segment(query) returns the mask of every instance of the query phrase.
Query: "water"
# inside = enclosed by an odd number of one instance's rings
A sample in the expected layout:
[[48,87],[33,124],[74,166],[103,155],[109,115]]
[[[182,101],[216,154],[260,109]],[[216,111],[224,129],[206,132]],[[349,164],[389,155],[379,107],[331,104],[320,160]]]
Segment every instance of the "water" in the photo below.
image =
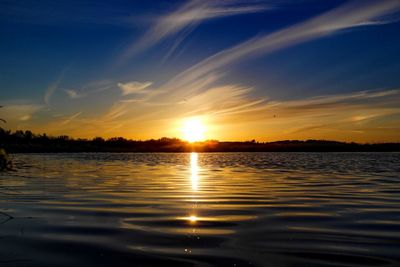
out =
[[7,266],[390,266],[400,266],[400,153],[272,153],[158,154],[47,154],[14,156],[16,171],[0,175],[0,210],[12,216],[0,215],[0,266]]

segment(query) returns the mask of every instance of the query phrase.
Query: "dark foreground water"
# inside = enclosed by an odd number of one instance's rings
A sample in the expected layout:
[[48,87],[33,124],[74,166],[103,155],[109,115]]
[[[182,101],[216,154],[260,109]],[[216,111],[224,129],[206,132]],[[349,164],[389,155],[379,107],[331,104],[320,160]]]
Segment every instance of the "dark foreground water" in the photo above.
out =
[[171,154],[106,154],[50,154],[14,156],[16,171],[0,174],[0,210],[12,216],[0,215],[0,266],[400,266],[400,153],[259,153]]

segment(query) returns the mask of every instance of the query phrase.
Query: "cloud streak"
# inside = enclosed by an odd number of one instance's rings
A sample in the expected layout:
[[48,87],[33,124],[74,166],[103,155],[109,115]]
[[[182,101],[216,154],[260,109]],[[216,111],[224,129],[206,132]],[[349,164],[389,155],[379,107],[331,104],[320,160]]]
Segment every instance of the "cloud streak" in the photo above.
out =
[[[384,0],[380,1],[354,1],[334,9],[321,15],[306,21],[274,33],[256,37],[213,55],[174,77],[163,86],[170,99],[183,94],[185,98],[199,92],[197,84],[211,76],[225,72],[224,68],[238,62],[238,61],[251,58],[261,54],[266,55],[285,48],[333,34],[339,31],[355,27],[359,27],[367,21],[371,21],[385,15],[390,14],[400,9],[400,1],[394,0]],[[380,25],[379,22],[373,25]]]
[[7,104],[2,108],[2,115],[5,119],[11,123],[16,122],[27,122],[31,119],[34,114],[42,109],[43,109],[43,105],[34,104],[26,103],[11,103]]
[[131,81],[133,82],[123,83],[118,83],[118,87],[121,89],[123,97],[124,96],[132,94],[143,93],[145,89],[152,85],[152,82],[143,82]]
[[[129,47],[123,54],[120,59],[120,61],[127,60],[138,53],[148,49],[156,45],[164,40],[181,32],[184,32],[179,41],[175,46],[174,50],[184,38],[199,24],[203,21],[231,16],[246,14],[264,11],[270,7],[250,2],[252,1],[213,1],[191,0],[174,11],[166,15],[159,17],[154,24],[140,39]],[[170,50],[169,54],[173,52]]]
[[[271,127],[275,125],[277,129],[284,129],[280,134],[292,137],[299,136],[299,134],[320,136],[324,136],[336,139],[340,138],[335,133],[343,135],[341,138],[347,140],[356,133],[362,135],[366,133],[379,132],[381,127],[390,126],[392,128],[400,122],[400,89],[385,91],[366,91],[337,95],[328,95],[299,100],[269,103],[266,107],[265,114],[276,114],[276,118],[262,119]],[[380,132],[380,138],[384,135],[390,135],[398,140],[400,137],[395,131],[389,131],[384,133]],[[364,135],[365,140],[373,138],[371,135]],[[275,130],[277,136],[280,132]]]
[[82,112],[78,112],[68,117],[61,122],[60,125],[65,125],[70,123],[75,119],[82,114]]
[[50,105],[50,100],[52,96],[55,92],[59,86],[59,85],[62,80],[64,76],[64,70],[55,81],[47,87],[47,88],[44,95],[43,100],[46,105]]
[[78,90],[70,89],[66,89],[64,90],[67,95],[72,99],[75,99],[87,97],[89,95],[105,91],[111,89],[115,87],[113,83],[113,82],[106,80],[102,80],[100,81],[92,82],[90,83]]

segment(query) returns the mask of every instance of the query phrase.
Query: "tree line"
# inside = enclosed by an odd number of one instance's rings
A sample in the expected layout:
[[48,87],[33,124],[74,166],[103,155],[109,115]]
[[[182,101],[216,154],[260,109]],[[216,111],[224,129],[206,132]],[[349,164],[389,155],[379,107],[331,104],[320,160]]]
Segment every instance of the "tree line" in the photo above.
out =
[[32,153],[65,152],[189,152],[193,151],[204,152],[262,152],[275,151],[279,152],[290,151],[318,152],[363,151],[400,151],[400,143],[361,144],[357,143],[351,143],[323,140],[308,140],[304,141],[294,140],[288,140],[272,142],[258,142],[254,140],[239,142],[222,142],[215,140],[191,143],[175,138],[170,138],[164,137],[159,139],[141,140],[133,140],[120,137],[116,137],[105,139],[101,137],[97,137],[92,139],[75,139],[66,135],[56,136],[49,136],[45,134],[35,134],[28,130],[26,131],[18,130],[14,132],[0,128],[0,147],[4,148],[10,153]]

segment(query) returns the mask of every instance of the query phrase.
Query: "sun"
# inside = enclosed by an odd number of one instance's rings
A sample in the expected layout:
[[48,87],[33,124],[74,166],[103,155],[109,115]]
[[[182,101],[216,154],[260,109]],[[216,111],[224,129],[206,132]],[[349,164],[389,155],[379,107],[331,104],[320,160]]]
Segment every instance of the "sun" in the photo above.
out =
[[186,119],[183,123],[182,131],[183,133],[183,138],[188,141],[191,142],[195,142],[204,140],[205,136],[205,127],[201,119],[196,117],[197,118],[192,118]]

